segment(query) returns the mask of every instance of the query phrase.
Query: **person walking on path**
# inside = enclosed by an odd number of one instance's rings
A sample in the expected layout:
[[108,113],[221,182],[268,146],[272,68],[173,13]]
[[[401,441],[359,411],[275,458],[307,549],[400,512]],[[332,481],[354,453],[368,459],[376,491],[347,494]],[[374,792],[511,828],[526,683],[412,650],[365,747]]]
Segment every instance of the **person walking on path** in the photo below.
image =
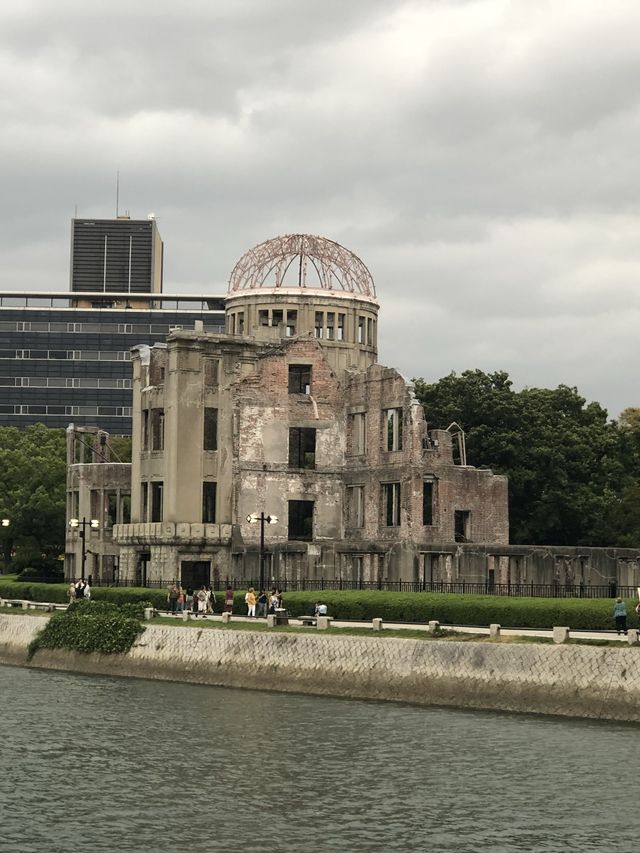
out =
[[266,591],[262,589],[258,598],[257,603],[257,617],[266,617],[267,609],[268,599]]
[[178,589],[174,582],[168,589],[167,600],[168,610],[173,613],[176,612],[178,598],[179,594]]
[[614,606],[613,614],[614,616],[617,634],[619,635],[622,633],[627,636],[627,627],[626,623],[627,615],[626,607],[621,597],[618,597]]
[[255,617],[256,613],[256,594],[252,586],[248,591],[245,596],[245,603],[247,604],[248,612],[248,617]]
[[214,606],[216,602],[215,594],[209,585],[206,590],[207,597],[206,602],[206,613],[211,616],[214,612]]
[[224,608],[225,613],[232,613],[233,609],[234,599],[234,593],[233,588],[228,584],[225,591]]
[[203,617],[206,615],[207,599],[207,593],[204,585],[197,593],[197,615],[202,615]]

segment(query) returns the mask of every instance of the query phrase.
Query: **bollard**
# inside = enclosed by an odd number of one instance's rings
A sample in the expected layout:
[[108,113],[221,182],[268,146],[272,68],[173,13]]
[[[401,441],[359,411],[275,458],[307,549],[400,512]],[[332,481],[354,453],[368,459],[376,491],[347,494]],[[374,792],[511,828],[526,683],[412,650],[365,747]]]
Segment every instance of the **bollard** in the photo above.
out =
[[23,600],[21,604],[22,608],[23,609],[25,610],[29,608],[29,602],[25,600]]
[[499,638],[501,635],[501,624],[493,623],[489,625],[490,637]]
[[382,631],[383,622],[382,618],[374,618],[372,621],[372,627],[374,632],[377,632]]
[[188,621],[191,617],[191,613],[187,610],[183,610],[182,613],[182,617],[183,621]]
[[636,646],[640,644],[640,632],[635,629],[630,629],[628,632],[627,639],[629,646]]
[[[267,617],[266,623],[268,628],[272,628],[276,626],[276,618],[275,614],[268,614]],[[223,618],[224,616],[225,615],[230,615],[228,614],[223,614]]]
[[228,624],[231,620],[231,616],[232,614],[228,612],[223,612],[222,615],[222,620],[223,624]]
[[559,644],[565,643],[569,640],[570,632],[569,627],[565,627],[553,626],[553,639],[554,643]]
[[151,607],[145,607],[144,610],[144,619],[147,621],[151,620],[153,616],[153,608]]
[[436,634],[439,629],[440,625],[439,621],[435,620],[433,620],[428,622],[428,632],[431,634]]
[[331,624],[331,618],[327,616],[317,616],[317,622],[316,626],[318,630],[322,630],[330,628]]

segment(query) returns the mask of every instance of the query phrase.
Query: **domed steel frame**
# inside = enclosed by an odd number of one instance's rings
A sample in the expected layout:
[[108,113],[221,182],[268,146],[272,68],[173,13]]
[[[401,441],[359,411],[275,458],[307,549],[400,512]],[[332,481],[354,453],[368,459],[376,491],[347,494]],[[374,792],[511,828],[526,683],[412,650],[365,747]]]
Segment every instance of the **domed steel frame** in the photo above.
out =
[[376,294],[373,279],[365,264],[354,254],[336,242],[322,237],[300,234],[291,234],[270,239],[252,248],[241,257],[231,273],[228,292],[233,293],[244,290],[266,288],[305,288],[349,292],[375,299]]

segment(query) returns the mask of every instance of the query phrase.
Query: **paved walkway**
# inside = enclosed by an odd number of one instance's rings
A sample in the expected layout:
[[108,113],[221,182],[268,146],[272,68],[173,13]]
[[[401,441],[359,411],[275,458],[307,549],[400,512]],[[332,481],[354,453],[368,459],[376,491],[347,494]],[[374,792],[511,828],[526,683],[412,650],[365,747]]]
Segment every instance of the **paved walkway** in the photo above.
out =
[[[570,635],[572,639],[595,639],[628,643],[628,638],[624,635],[617,635],[615,630],[607,631],[583,631],[571,630]],[[553,638],[553,630],[545,630],[522,628],[501,628],[502,636],[527,636]],[[387,629],[398,630],[428,631],[428,623],[412,623],[383,621],[383,628]],[[441,624],[442,629],[465,633],[489,636],[489,627],[462,626],[447,624]],[[354,621],[332,619],[332,626],[339,627],[371,628],[371,621]],[[256,622],[265,622],[262,618],[256,619],[233,613],[232,620],[251,623]],[[215,621],[221,621],[221,615],[216,614],[203,617],[197,617]],[[301,623],[294,617],[290,617],[290,624],[302,627]],[[168,614],[162,614],[172,618],[181,619],[183,614]]]

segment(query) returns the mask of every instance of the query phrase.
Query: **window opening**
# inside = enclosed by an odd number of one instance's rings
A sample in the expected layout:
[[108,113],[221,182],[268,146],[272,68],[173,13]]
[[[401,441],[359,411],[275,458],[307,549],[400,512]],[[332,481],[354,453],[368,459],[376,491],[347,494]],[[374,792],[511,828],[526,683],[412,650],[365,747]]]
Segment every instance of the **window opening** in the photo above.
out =
[[316,430],[313,428],[289,428],[289,467],[294,468],[315,469],[316,445]]
[[403,437],[402,408],[385,409],[386,425],[386,447],[387,451],[397,451],[402,450],[403,442]]
[[203,523],[215,523],[216,519],[216,506],[217,484],[216,482],[208,481],[203,481],[202,517]]
[[218,420],[218,412],[217,408],[205,407],[204,412],[203,441],[203,449],[206,451],[215,451],[218,449],[217,444]]
[[348,500],[348,517],[350,526],[356,528],[360,528],[364,526],[364,485],[350,486],[347,490]]
[[456,542],[466,542],[470,541],[470,511],[454,510],[454,537]]
[[289,393],[296,393],[309,394],[311,385],[311,365],[305,365],[291,364],[289,367]]
[[314,501],[290,500],[288,503],[288,540],[311,541],[313,532],[313,521]]
[[151,409],[151,424],[152,440],[151,451],[164,451],[164,409],[158,408]]
[[159,481],[151,482],[151,522],[161,522],[163,514],[163,482]]
[[386,526],[400,526],[400,483],[383,483],[382,488],[384,521]]
[[435,481],[426,478],[423,482],[423,517],[422,524],[425,526],[433,525],[435,486]]

